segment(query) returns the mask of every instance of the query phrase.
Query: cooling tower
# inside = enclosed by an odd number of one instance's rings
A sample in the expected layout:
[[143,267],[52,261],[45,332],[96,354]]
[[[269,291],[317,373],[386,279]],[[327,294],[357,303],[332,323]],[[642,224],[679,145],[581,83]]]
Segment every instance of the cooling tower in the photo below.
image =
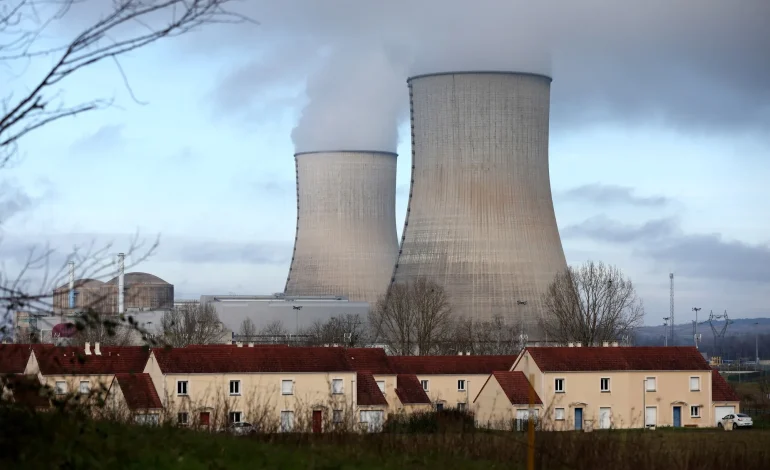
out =
[[387,289],[398,252],[398,243],[395,220],[396,154],[385,152],[358,151],[301,152],[295,155],[297,180],[297,227],[294,252],[285,290],[285,295],[330,295],[347,296],[350,300],[374,303]]
[[556,223],[549,180],[548,152],[550,77],[523,73],[465,72],[416,76],[409,79],[413,158],[410,197],[398,260],[393,273],[393,282],[406,282],[423,276],[445,286],[454,314],[482,321],[501,315],[510,323],[524,326],[530,341],[541,339],[537,321],[543,313],[542,295],[556,274],[567,267]]

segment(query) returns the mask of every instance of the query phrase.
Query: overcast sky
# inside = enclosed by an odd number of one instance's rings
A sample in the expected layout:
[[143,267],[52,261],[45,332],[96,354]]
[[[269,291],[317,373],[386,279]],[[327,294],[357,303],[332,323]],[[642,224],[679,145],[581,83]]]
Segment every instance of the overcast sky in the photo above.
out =
[[[770,4],[765,0],[653,0],[645,2],[587,1],[400,0],[380,1],[251,0],[240,6],[261,25],[216,27],[139,51],[120,61],[139,104],[132,100],[114,63],[105,63],[65,83],[66,102],[96,97],[116,97],[117,107],[46,127],[21,142],[21,159],[0,174],[0,218],[3,222],[0,248],[7,270],[13,270],[30,244],[49,243],[65,254],[74,244],[113,241],[117,253],[137,230],[149,239],[162,235],[157,255],[139,267],[174,284],[179,299],[214,293],[264,294],[282,291],[290,262],[296,217],[293,152],[345,148],[398,151],[399,156],[397,224],[400,235],[407,204],[410,158],[406,77],[419,72],[480,69],[544,72],[553,76],[550,157],[555,209],[568,262],[574,265],[590,259],[614,263],[634,280],[647,309],[646,324],[660,324],[669,311],[669,271],[675,272],[677,320],[690,321],[693,307],[729,313],[732,318],[770,316],[770,33]],[[76,16],[52,30],[51,40],[70,37],[89,17],[75,9]],[[10,84],[19,88],[36,77],[45,63],[36,62]]]

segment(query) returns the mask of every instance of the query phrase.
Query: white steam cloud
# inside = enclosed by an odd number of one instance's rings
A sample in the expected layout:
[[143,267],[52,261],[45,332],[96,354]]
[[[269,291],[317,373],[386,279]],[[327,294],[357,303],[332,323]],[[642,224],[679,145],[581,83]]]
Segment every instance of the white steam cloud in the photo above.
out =
[[[253,53],[254,63],[248,64],[252,79],[226,80],[229,93],[241,93],[244,97],[265,96],[263,71],[280,76],[282,67],[291,78],[307,78],[307,102],[292,137],[298,151],[340,149],[394,151],[397,145],[397,126],[407,110],[406,78],[413,74],[458,70],[509,70],[546,73],[553,76],[552,123],[558,127],[573,127],[604,120],[634,124],[653,120],[686,132],[770,131],[770,14],[770,3],[766,0],[650,0],[635,2],[612,0],[251,0],[244,4],[245,12],[262,23],[259,28],[248,30],[232,28],[198,36],[197,50],[240,47]],[[258,57],[281,57],[278,62],[266,63]],[[326,53],[322,67],[315,66],[321,54]]]

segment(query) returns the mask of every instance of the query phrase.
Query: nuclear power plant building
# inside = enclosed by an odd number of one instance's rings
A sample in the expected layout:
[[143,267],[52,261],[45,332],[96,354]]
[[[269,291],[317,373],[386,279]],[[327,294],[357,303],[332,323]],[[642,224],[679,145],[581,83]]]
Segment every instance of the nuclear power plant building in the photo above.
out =
[[550,186],[548,153],[550,91],[550,77],[533,74],[498,72],[460,72],[417,76],[409,79],[413,159],[410,198],[398,259],[392,277],[392,282],[408,282],[422,275],[445,287],[455,314],[476,320],[489,320],[500,314],[510,323],[523,325],[530,341],[539,339],[538,321],[543,312],[542,295],[557,273],[567,268],[555,217]]
[[301,152],[295,155],[297,182],[297,229],[293,256],[285,290],[286,296],[343,296],[353,301],[366,301],[373,305],[388,288],[398,251],[398,242],[395,219],[396,153],[360,151]]

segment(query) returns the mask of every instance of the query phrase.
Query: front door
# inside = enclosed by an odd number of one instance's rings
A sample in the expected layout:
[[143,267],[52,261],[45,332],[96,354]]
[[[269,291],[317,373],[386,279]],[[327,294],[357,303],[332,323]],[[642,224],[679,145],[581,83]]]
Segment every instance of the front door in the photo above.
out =
[[675,406],[673,409],[673,426],[676,427],[681,427],[681,406]]
[[322,433],[322,426],[323,414],[322,410],[313,410],[312,419],[312,427],[313,433]]
[[200,425],[204,426],[208,426],[210,423],[210,412],[200,412],[199,417],[199,421]]
[[583,428],[583,409],[581,408],[575,408],[574,415],[574,429],[577,430],[582,430]]

